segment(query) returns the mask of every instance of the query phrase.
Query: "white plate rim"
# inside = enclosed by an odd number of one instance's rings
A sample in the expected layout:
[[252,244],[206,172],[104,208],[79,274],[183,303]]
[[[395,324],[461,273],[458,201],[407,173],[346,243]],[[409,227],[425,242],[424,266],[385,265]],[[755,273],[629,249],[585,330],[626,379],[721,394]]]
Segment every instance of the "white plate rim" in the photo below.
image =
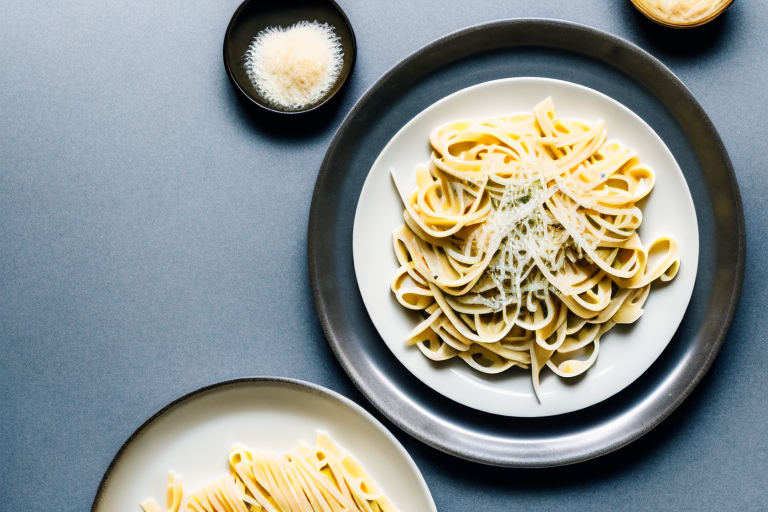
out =
[[[511,417],[541,417],[554,416],[580,410],[603,401],[618,393],[640,377],[658,358],[669,343],[682,320],[691,298],[698,268],[699,242],[698,224],[693,199],[683,173],[672,153],[663,140],[650,126],[646,121],[625,105],[606,94],[586,86],[568,81],[550,78],[531,76],[519,76],[485,81],[456,91],[432,103],[410,119],[393,135],[378,155],[367,174],[356,205],[352,237],[353,261],[356,281],[364,304],[374,326],[389,349],[411,374],[433,390],[463,405],[485,412]],[[686,279],[687,288],[672,329],[660,348],[639,373],[619,387],[595,400],[575,406],[566,406],[555,412],[542,413],[534,410],[510,411],[509,407],[486,402],[481,405],[435,386],[426,374],[417,372],[405,362],[402,353],[393,348],[396,341],[387,337],[381,327],[383,323],[372,310],[370,290],[366,290],[361,284],[360,273],[360,247],[364,246],[360,240],[360,232],[364,229],[358,221],[363,204],[373,188],[371,177],[380,162],[408,129],[430,112],[463,95],[470,94],[483,88],[500,84],[529,82],[531,81],[559,85],[591,95],[618,108],[634,122],[642,126],[647,135],[651,136],[660,150],[673,164],[672,169],[676,179],[682,180],[685,193],[684,199],[685,208],[692,218],[686,228],[695,232],[695,247],[693,253],[695,257],[686,259],[683,264],[689,274]],[[529,112],[504,110],[498,112],[498,116]],[[455,117],[454,119],[466,119],[466,117]],[[610,141],[611,127],[608,127]],[[556,109],[558,104],[555,98]]]
[[273,385],[291,388],[305,392],[319,394],[340,404],[350,409],[383,435],[389,440],[417,478],[417,482],[424,496],[430,504],[430,512],[438,512],[434,500],[421,472],[415,462],[407,451],[392,433],[371,414],[352,400],[332,390],[319,385],[298,379],[273,376],[255,376],[225,380],[207,385],[189,392],[170,402],[155,413],[143,423],[126,439],[117,452],[106,469],[97,489],[90,511],[96,512],[112,475],[126,452],[134,441],[140,437],[155,422],[181,405],[186,403],[211,391],[217,391],[225,388],[246,385]]

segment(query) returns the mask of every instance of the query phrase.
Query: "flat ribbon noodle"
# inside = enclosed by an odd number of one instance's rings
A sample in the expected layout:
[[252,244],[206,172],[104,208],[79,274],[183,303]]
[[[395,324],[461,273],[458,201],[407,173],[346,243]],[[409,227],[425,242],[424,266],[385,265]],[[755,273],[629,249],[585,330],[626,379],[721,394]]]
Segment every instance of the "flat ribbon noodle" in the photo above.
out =
[[[167,512],[398,512],[394,506],[359,462],[337,444],[325,432],[318,432],[314,446],[302,444],[290,452],[280,455],[262,450],[252,450],[237,445],[229,453],[231,474],[208,484],[194,493],[184,489],[182,478],[174,472],[170,472],[167,488]],[[162,512],[156,502],[151,497],[140,504],[145,512]]]
[[604,121],[590,123],[558,118],[551,97],[534,106],[532,113],[481,120],[458,120],[436,127],[430,135],[431,159],[416,169],[416,187],[410,190],[391,173],[404,207],[404,224],[393,232],[394,250],[400,266],[390,288],[403,307],[419,312],[424,318],[405,339],[432,360],[441,361],[459,356],[468,366],[485,373],[500,373],[514,366],[531,369],[534,389],[539,400],[539,375],[545,366],[563,378],[584,373],[597,359],[601,337],[615,324],[633,323],[642,315],[652,282],[672,280],[680,268],[678,241],[661,236],[646,249],[637,233],[643,218],[637,202],[648,196],[655,184],[655,173],[640,162],[639,156],[620,142],[608,140]]

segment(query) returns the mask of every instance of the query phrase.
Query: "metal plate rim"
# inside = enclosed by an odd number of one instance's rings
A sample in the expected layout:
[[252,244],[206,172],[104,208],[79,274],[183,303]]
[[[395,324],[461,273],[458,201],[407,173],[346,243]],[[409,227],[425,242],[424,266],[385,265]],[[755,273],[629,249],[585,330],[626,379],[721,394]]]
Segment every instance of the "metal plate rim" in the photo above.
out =
[[[689,395],[711,366],[723,343],[740,297],[745,267],[746,239],[743,209],[737,180],[725,147],[712,122],[689,90],[664,64],[641,48],[619,37],[591,27],[566,21],[541,18],[519,18],[493,21],[471,26],[451,33],[424,46],[392,67],[361,96],[340,125],[328,149],[319,171],[313,192],[308,225],[308,259],[311,284],[318,316],[331,348],[344,369],[361,393],[387,418],[411,436],[443,452],[468,460],[485,464],[506,467],[549,467],[586,461],[614,451],[636,440],[651,430],[671,414]],[[417,424],[407,411],[403,412],[403,404],[385,403],[371,382],[357,370],[354,360],[347,354],[332,321],[333,314],[324,295],[326,286],[318,259],[319,238],[316,234],[322,205],[320,191],[327,180],[332,179],[334,154],[340,149],[340,140],[350,124],[393,76],[413,62],[428,54],[440,56],[438,49],[456,39],[498,28],[510,29],[535,28],[544,34],[547,30],[566,29],[605,41],[631,53],[649,68],[643,70],[647,81],[641,80],[629,67],[602,58],[599,54],[566,47],[564,42],[558,43],[547,39],[547,35],[542,35],[539,43],[521,43],[513,46],[541,46],[566,50],[592,57],[620,70],[648,89],[667,106],[648,82],[650,77],[663,77],[669,84],[669,92],[682,99],[695,110],[695,115],[702,121],[705,132],[715,143],[732,189],[737,245],[731,249],[735,276],[728,296],[721,301],[725,304],[718,331],[700,357],[701,362],[697,370],[686,376],[686,385],[673,398],[665,397],[663,409],[652,417],[636,420],[630,430],[619,424],[613,427],[624,430],[606,442],[594,441],[573,452],[556,455],[543,454],[523,457],[513,446],[501,456],[470,450],[468,442],[462,445],[446,442],[435,435],[441,424],[431,417],[429,428]],[[423,74],[466,56],[454,56],[441,61]],[[499,442],[495,439],[485,439],[488,447]]]

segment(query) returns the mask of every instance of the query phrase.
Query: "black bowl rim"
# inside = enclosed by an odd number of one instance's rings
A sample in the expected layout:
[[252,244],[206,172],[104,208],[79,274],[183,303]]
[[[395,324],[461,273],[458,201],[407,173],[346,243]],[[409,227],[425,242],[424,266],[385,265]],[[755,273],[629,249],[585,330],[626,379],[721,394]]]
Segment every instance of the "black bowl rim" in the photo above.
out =
[[352,48],[350,66],[347,73],[337,79],[341,81],[338,88],[322,102],[313,105],[308,109],[290,111],[275,109],[268,106],[259,101],[246,92],[235,77],[232,71],[232,66],[228,54],[227,49],[233,28],[237,21],[242,11],[250,2],[259,0],[244,0],[239,6],[231,18],[224,36],[223,47],[223,57],[226,71],[230,80],[240,93],[253,104],[266,111],[274,114],[289,115],[305,114],[316,110],[330,102],[344,87],[355,67],[357,49],[356,38],[352,25],[348,17],[344,11],[335,0],[322,0],[329,3],[339,12],[348,28],[351,36],[351,44]]

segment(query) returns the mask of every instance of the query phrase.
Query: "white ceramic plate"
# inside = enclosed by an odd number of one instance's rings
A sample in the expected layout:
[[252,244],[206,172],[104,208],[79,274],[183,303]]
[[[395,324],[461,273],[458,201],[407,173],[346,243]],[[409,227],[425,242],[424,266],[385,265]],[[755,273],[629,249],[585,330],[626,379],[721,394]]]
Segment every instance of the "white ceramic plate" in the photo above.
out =
[[[681,321],[691,296],[697,271],[699,245],[695,208],[684,177],[673,156],[659,136],[640,118],[627,108],[604,94],[573,83],[545,78],[511,78],[483,83],[457,92],[428,107],[402,128],[385,147],[371,168],[359,198],[353,230],[353,253],[356,276],[363,300],[376,329],[397,358],[420,380],[443,395],[472,408],[501,415],[527,417],[556,415],[582,409],[606,399],[625,388],[650,367],[670,341]],[[667,285],[653,287],[642,317],[632,326],[618,326],[603,337],[597,362],[585,375],[572,379],[561,379],[547,369],[542,371],[540,405],[534,395],[529,371],[515,368],[498,375],[486,375],[469,368],[459,357],[439,364],[430,361],[415,347],[404,344],[405,335],[418,323],[419,317],[401,306],[390,291],[390,282],[398,268],[392,245],[392,231],[402,223],[403,206],[390,177],[390,169],[407,191],[415,186],[415,167],[430,157],[429,134],[435,126],[458,119],[482,119],[517,113],[530,113],[535,105],[548,96],[552,96],[559,117],[580,119],[589,122],[604,119],[610,140],[618,140],[637,153],[641,161],[656,172],[655,188],[642,206],[644,218],[639,234],[646,246],[657,237],[666,235],[678,239],[682,266],[675,279]]]
[[361,463],[395,505],[404,512],[437,512],[428,489],[417,467],[402,446],[389,431],[361,407],[338,394],[311,384],[285,379],[245,379],[220,384],[187,396],[162,411],[136,432],[116,457],[105,476],[92,509],[101,512],[140,512],[140,502],[151,496],[165,510],[165,487],[170,469],[183,476],[185,486],[197,490],[203,485],[228,474],[228,455],[232,446],[237,443],[283,453],[303,441],[313,444],[317,430],[324,430]]

